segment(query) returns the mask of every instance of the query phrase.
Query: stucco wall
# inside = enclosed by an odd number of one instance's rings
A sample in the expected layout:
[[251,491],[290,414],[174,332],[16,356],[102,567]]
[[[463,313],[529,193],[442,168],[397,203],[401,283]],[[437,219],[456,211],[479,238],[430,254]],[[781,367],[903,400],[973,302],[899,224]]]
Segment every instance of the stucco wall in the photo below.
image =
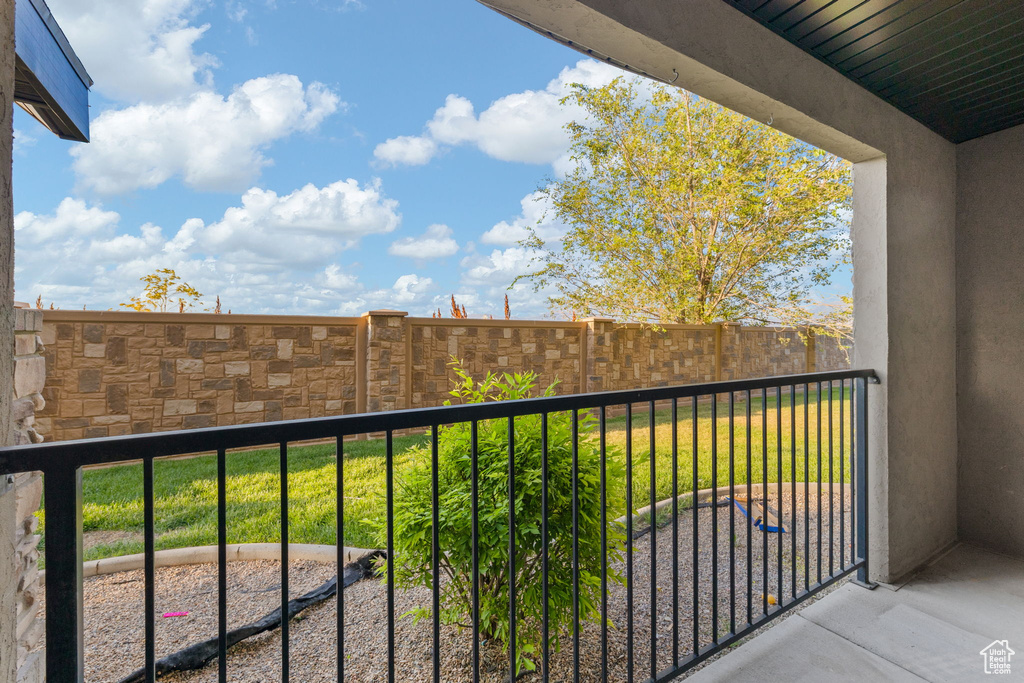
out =
[[1024,218],[1020,200],[1024,175],[1024,126],[1020,126],[958,145],[957,153],[958,176],[957,189],[958,358],[959,524],[962,539],[1024,558],[1024,392],[1024,241]]
[[[11,190],[13,132],[14,54],[14,0],[3,0],[0,4],[0,389],[0,444],[11,444],[11,392],[13,368],[12,353],[14,345],[13,322],[13,263],[13,208]],[[8,487],[4,472],[0,474],[0,683],[13,683],[16,675],[15,591],[19,576],[14,572],[16,551],[15,530],[16,525],[15,494]]]
[[755,118],[855,163],[854,212],[856,367],[876,369],[883,383],[870,389],[871,574],[890,581],[912,570],[954,541],[957,533],[955,263],[954,250],[956,175],[955,146],[721,0],[631,0],[480,0],[598,56],[608,56]]

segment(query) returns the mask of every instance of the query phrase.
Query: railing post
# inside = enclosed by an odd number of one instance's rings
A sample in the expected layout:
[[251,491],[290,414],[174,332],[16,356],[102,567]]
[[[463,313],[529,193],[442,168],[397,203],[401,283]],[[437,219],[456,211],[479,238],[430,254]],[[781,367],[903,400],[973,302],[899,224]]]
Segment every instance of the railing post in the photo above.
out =
[[869,582],[867,565],[868,555],[868,416],[868,381],[859,377],[856,381],[855,402],[855,435],[856,451],[855,455],[856,477],[856,537],[857,561],[865,563],[857,572],[857,582],[867,587],[875,587]]
[[51,683],[78,683],[84,680],[83,656],[82,493],[82,468],[55,466],[44,472],[44,484],[46,519],[46,659],[47,681]]

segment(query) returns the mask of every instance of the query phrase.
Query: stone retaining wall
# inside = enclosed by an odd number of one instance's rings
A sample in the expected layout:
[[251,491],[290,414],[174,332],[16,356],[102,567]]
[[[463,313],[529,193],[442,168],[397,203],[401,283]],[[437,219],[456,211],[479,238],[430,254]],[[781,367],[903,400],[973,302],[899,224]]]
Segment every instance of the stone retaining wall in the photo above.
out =
[[803,340],[795,330],[743,327],[733,324],[701,326],[667,325],[661,330],[599,318],[575,322],[412,318],[399,311],[374,311],[358,318],[109,312],[45,311],[42,338],[46,346],[45,405],[36,418],[36,428],[58,440],[435,406],[447,399],[454,375],[448,363],[456,356],[476,378],[488,372],[534,371],[542,387],[558,381],[558,394],[603,391],[787,374],[849,367],[847,357],[832,339]]

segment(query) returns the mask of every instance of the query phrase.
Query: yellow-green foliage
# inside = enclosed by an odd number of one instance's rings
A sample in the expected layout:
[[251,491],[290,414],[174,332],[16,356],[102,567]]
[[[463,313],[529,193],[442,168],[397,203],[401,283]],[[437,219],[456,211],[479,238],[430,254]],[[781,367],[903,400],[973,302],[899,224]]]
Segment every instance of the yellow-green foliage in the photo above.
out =
[[160,269],[139,279],[146,284],[142,297],[132,297],[128,303],[120,303],[121,307],[144,312],[167,312],[170,304],[172,312],[176,307],[179,312],[184,312],[194,307],[203,296],[200,292],[180,278],[173,269]]
[[527,276],[539,290],[553,286],[552,309],[645,322],[706,324],[722,320],[764,319],[767,312],[790,308],[791,300],[804,300],[810,287],[826,282],[849,243],[846,219],[850,207],[851,177],[850,164],[766,126],[681,90],[619,79],[599,89],[579,85],[562,101],[576,106],[587,115],[568,126],[574,168],[562,179],[552,180],[541,192],[568,231],[560,242],[547,243],[535,232],[522,245],[541,249],[537,270]]

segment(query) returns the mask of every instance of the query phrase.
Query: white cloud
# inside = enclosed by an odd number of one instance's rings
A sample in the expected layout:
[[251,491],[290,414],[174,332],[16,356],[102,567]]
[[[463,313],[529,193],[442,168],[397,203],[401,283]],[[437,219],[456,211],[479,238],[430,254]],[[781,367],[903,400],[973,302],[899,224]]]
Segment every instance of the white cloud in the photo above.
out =
[[195,45],[209,27],[208,23],[197,27],[190,22],[204,3],[200,0],[50,0],[49,4],[55,17],[95,82],[95,89],[110,98],[131,102],[149,101],[162,102],[186,95],[212,83],[211,69],[218,64],[212,55],[197,51]]
[[510,246],[516,245],[530,236],[529,231],[532,227],[537,232],[538,236],[546,242],[559,240],[565,233],[565,226],[556,219],[549,201],[544,194],[538,191],[525,196],[521,201],[522,213],[510,222],[501,221],[481,236],[482,243]]
[[428,227],[425,233],[421,236],[403,238],[392,243],[387,252],[392,255],[424,260],[451,256],[457,253],[460,247],[452,235],[452,231],[448,226],[441,224],[436,224]]
[[407,276],[385,293],[368,292],[353,274],[342,270],[333,259],[366,235],[393,231],[400,222],[396,202],[385,197],[377,181],[362,186],[351,178],[319,188],[310,184],[284,196],[254,187],[243,195],[240,205],[227,209],[221,219],[208,225],[198,218],[189,219],[169,238],[161,227],[146,223],[133,233],[120,228],[120,215],[69,197],[61,202],[51,215],[22,212],[15,217],[16,262],[15,275],[19,291],[65,306],[115,307],[141,291],[140,277],[161,268],[171,268],[211,299],[219,294],[225,307],[248,312],[307,310],[325,312],[337,311],[342,304],[358,298],[397,302],[415,300],[431,285],[429,279]]
[[432,279],[421,277],[415,274],[407,274],[399,277],[394,284],[390,291],[385,290],[384,294],[392,303],[407,305],[420,302],[431,287],[433,283]]
[[526,274],[537,268],[533,261],[543,252],[537,250],[520,247],[512,247],[503,250],[497,249],[493,250],[489,256],[477,255],[470,256],[463,260],[462,264],[464,268],[463,279],[464,284],[475,286],[488,286],[506,288],[512,284],[516,277]]
[[[392,164],[425,164],[445,146],[473,145],[489,156],[499,160],[536,164],[565,164],[563,159],[569,145],[569,137],[564,125],[582,116],[580,110],[574,106],[561,104],[560,100],[569,93],[574,82],[594,87],[606,84],[623,73],[616,67],[590,59],[582,59],[573,67],[567,67],[542,90],[530,90],[501,97],[477,116],[473,103],[464,97],[451,94],[426,125],[423,136],[393,138],[379,145],[375,153],[379,159]],[[417,150],[418,154],[405,154],[414,162],[406,161],[398,151]]]
[[293,265],[320,262],[353,245],[364,235],[392,232],[400,223],[397,201],[383,197],[379,181],[360,187],[356,180],[348,179],[320,188],[310,184],[287,195],[279,196],[273,191],[252,188],[242,196],[242,206],[229,208],[221,220],[198,230],[198,243],[209,253],[243,253],[264,262],[275,262]]
[[398,136],[378,145],[374,151],[374,156],[380,166],[417,166],[426,164],[435,156],[438,150],[437,144],[430,138],[409,136]]
[[[208,307],[219,294],[224,308],[239,313],[295,312],[352,315],[379,308],[396,308],[424,316],[438,307],[447,313],[451,291],[423,273],[405,272],[388,287],[369,286],[360,279],[360,265],[340,261],[343,252],[365,236],[390,233],[399,225],[398,205],[384,195],[378,181],[362,184],[350,179],[320,187],[309,185],[284,195],[253,187],[212,223],[193,217],[171,231],[150,223],[134,229],[124,225],[119,213],[73,198],[64,199],[51,213],[20,212],[15,218],[16,263],[15,280],[22,300],[42,299],[66,308],[109,309],[141,293],[140,277],[161,268],[171,268],[205,295]],[[468,254],[460,262],[460,279],[454,294],[473,317],[489,314],[501,318],[504,294],[508,292],[515,317],[542,315],[548,292],[533,292],[528,282],[508,289],[515,277],[533,270],[536,251],[515,246],[477,254],[470,244]],[[434,226],[424,234],[433,234],[443,241],[449,233],[444,226]]]
[[321,273],[316,278],[317,283],[336,291],[347,292],[358,288],[358,278],[353,274],[342,272],[340,268],[337,264],[331,264]]
[[315,306],[333,314],[349,316],[359,315],[369,310],[394,309],[422,310],[430,300],[434,285],[433,279],[415,274],[406,274],[398,277],[391,287],[376,289],[366,289],[354,275],[342,272],[339,266],[332,264],[316,277],[316,281],[321,289],[304,291],[302,295],[307,306]]
[[225,98],[211,91],[198,92],[182,100],[161,104],[141,104],[100,114],[92,123],[92,143],[72,147],[73,165],[80,185],[106,195],[122,193],[142,188],[154,188],[177,174],[191,188],[201,190],[239,191],[253,181],[270,161],[262,153],[268,145],[295,132],[315,130],[327,116],[344,106],[337,95],[318,82],[305,87],[295,75],[277,74],[246,81]]
[[120,219],[119,213],[111,211],[105,211],[96,206],[90,207],[81,199],[65,198],[60,203],[52,215],[39,215],[25,211],[18,213],[14,219],[15,239],[19,244],[42,245],[55,240],[97,234],[116,228]]

